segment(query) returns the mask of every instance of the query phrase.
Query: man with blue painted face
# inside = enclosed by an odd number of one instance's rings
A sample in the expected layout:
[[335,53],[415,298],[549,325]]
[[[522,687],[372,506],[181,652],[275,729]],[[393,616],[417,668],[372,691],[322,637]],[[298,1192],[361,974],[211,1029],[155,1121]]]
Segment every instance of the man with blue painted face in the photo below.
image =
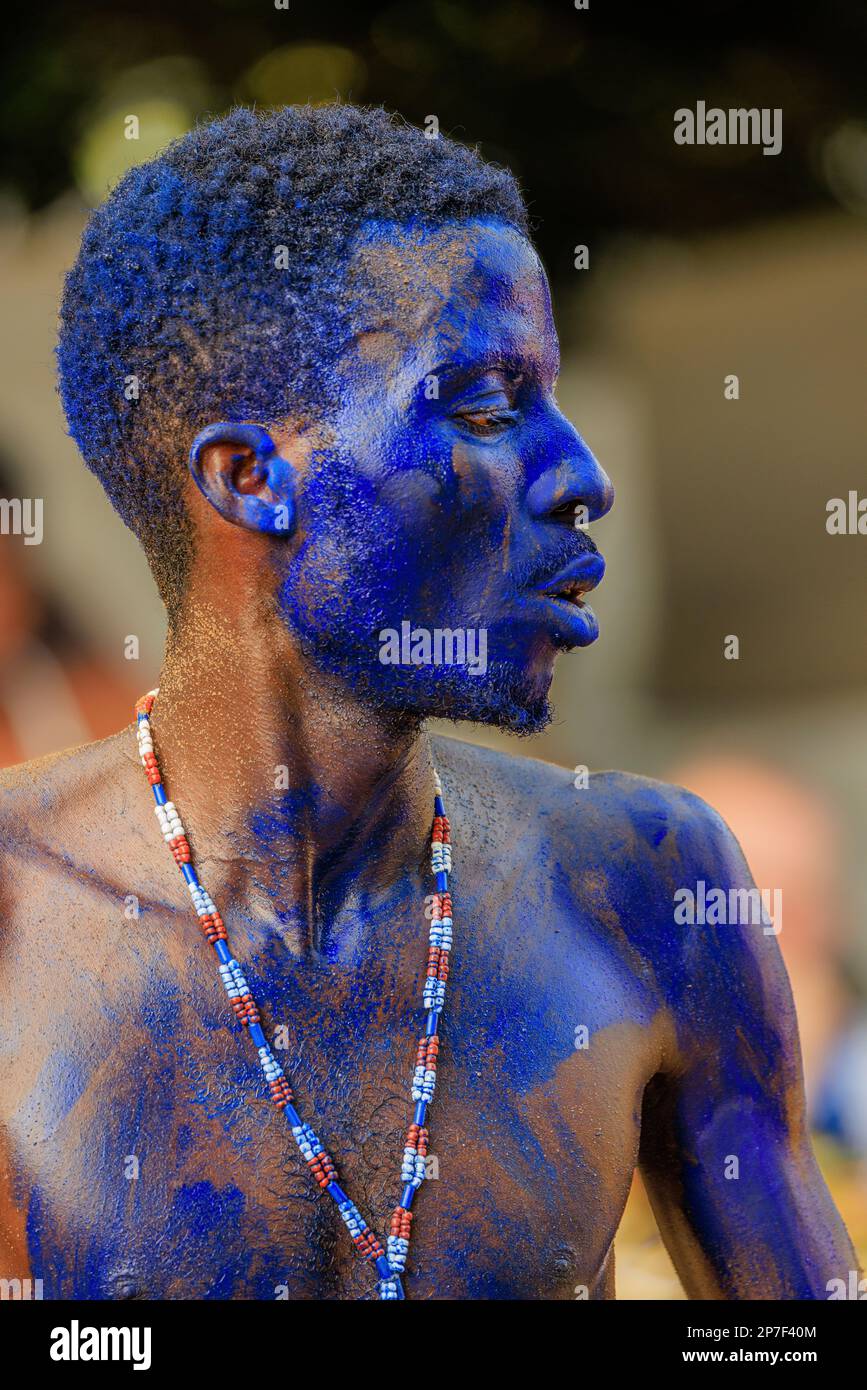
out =
[[614,1296],[613,1241],[637,1164],[686,1292],[692,1297],[821,1299],[856,1266],[851,1245],[816,1167],[805,1126],[797,1028],[776,938],[765,919],[683,925],[675,897],[699,882],[727,894],[752,887],[741,853],[716,814],[684,791],[622,774],[597,774],[579,797],[563,769],[427,735],[429,716],[478,721],[527,735],[544,727],[556,656],[592,642],[598,629],[585,597],[602,578],[603,559],[574,516],[597,522],[612,504],[611,483],[557,403],[558,347],[547,283],[514,179],[447,139],[432,140],[381,112],[340,106],[234,114],[196,130],[126,177],[91,219],[62,298],[59,385],[72,436],[146,553],[170,619],[159,693],[140,702],[135,729],[4,773],[2,807],[2,1276],[42,1279],[44,1297],[570,1299]]

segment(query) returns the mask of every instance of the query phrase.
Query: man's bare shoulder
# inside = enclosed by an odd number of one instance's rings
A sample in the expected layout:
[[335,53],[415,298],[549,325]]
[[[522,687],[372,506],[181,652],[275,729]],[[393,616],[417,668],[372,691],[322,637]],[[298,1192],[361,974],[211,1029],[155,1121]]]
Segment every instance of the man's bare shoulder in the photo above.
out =
[[[602,933],[633,975],[649,981],[697,1048],[710,1048],[739,1031],[798,1088],[797,1045],[790,990],[777,939],[778,924],[770,923],[739,846],[720,816],[699,798],[679,787],[628,774],[609,772],[584,777],[572,770],[443,739],[434,747],[446,787],[456,789],[455,846],[460,855],[462,823],[470,828],[471,853],[490,838],[501,850],[492,872],[502,863],[502,839],[493,828],[509,817],[508,862],[519,858],[524,877],[543,878],[558,900],[570,903],[577,953],[589,924]],[[700,920],[682,907],[712,891],[726,906],[725,915]],[[547,907],[536,920],[542,950]]]
[[130,739],[129,729],[102,740],[55,753],[0,771],[0,904],[9,909],[10,898],[23,905],[62,879],[95,885],[109,869],[112,859],[111,846],[121,840],[124,815],[135,784],[136,764],[129,755]]
[[518,862],[525,877],[545,880],[556,888],[559,900],[569,902],[578,933],[590,919],[644,962],[667,973],[671,962],[682,960],[685,948],[698,949],[675,915],[677,894],[702,879],[720,886],[751,883],[740,849],[722,819],[705,802],[683,788],[638,775],[609,771],[593,774],[446,738],[432,741],[453,822],[457,856],[461,854],[462,835],[469,829],[471,853],[486,857],[491,872],[502,870],[504,839],[510,864]]
[[590,773],[583,767],[568,768],[531,757],[510,754],[444,736],[432,738],[435,760],[453,800],[473,815],[473,834],[497,823],[504,813],[515,817],[514,832],[520,836],[534,830],[552,846],[574,850],[579,843],[588,848],[590,841],[637,861],[650,860],[663,872],[666,864],[682,869],[685,865],[702,863],[707,867],[722,854],[739,853],[730,832],[715,811],[687,789],[636,774],[614,771]]

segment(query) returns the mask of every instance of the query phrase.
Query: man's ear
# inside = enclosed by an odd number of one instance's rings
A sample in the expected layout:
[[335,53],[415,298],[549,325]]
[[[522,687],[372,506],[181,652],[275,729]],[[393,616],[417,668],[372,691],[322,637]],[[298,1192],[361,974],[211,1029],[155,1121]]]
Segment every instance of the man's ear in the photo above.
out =
[[197,486],[211,504],[227,521],[247,529],[279,535],[289,535],[294,529],[296,512],[295,475],[292,465],[280,456],[269,433],[260,425],[222,422],[209,425],[199,432],[190,448],[189,467]]

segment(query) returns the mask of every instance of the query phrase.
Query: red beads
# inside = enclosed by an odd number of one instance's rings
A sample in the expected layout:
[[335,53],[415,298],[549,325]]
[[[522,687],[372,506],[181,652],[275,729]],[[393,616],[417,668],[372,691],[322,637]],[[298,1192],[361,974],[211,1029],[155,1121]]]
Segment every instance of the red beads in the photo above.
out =
[[212,945],[218,940],[227,940],[227,932],[221,916],[215,912],[198,917],[199,925],[206,939]]
[[391,1220],[390,1231],[391,1236],[399,1237],[408,1241],[411,1233],[412,1211],[399,1206],[394,1209]]
[[450,824],[448,818],[444,816],[435,816],[433,824],[431,839],[434,843],[450,844]]
[[427,1071],[435,1071],[439,1044],[438,1035],[425,1036],[420,1039],[418,1044],[416,1062],[417,1066],[422,1066]]
[[252,995],[247,994],[231,1000],[231,1005],[240,1022],[245,1026],[260,1022],[260,1016]]
[[142,755],[142,759],[148,781],[152,786],[160,783],[162,779],[154,752],[146,752]]
[[383,1248],[375,1235],[369,1227],[366,1227],[352,1237],[357,1249],[362,1256],[369,1259],[376,1259],[384,1254]]
[[269,1088],[272,1099],[277,1108],[281,1110],[293,1100],[293,1094],[287,1080],[283,1076],[273,1080],[269,1084]]
[[168,842],[170,849],[175,861],[178,865],[191,862],[191,853],[189,844],[185,836],[181,835]]
[[308,1166],[315,1180],[320,1188],[324,1189],[333,1181],[337,1180],[337,1171],[328,1153],[323,1150],[308,1161]]
[[427,1128],[412,1122],[408,1129],[406,1140],[406,1147],[410,1148],[416,1152],[420,1157],[426,1157],[428,1150],[428,1138],[429,1136]]

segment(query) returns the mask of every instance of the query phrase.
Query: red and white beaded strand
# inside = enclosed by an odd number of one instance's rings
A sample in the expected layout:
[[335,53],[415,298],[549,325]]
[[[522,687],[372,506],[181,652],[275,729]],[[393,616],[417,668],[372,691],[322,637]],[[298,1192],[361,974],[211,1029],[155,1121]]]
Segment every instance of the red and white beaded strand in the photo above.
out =
[[317,1184],[332,1197],[359,1253],[375,1263],[380,1299],[397,1300],[405,1298],[402,1284],[410,1238],[413,1200],[425,1177],[425,1160],[428,1150],[427,1110],[434,1097],[439,1040],[438,1027],[444,1002],[452,941],[452,905],[448,882],[452,867],[449,823],[444,811],[441,782],[436,772],[430,865],[436,881],[429,936],[429,952],[423,995],[425,1023],[418,1045],[411,1089],[414,1110],[405,1141],[400,1176],[403,1191],[392,1216],[385,1249],[338,1182],[335,1164],[310,1126],[302,1121],[293,1103],[293,1095],[282,1068],[267,1042],[256,1005],[240,965],[231,953],[223,920],[193,867],[189,843],[174,802],[168,800],[154,749],[149,716],[159,690],[152,690],[135,704],[139,753],[155,798],[155,811],[164,838],[188,886],[202,932],[217,954],[219,972],[235,1015],[254,1041],[273,1104],[284,1113],[295,1141]]

